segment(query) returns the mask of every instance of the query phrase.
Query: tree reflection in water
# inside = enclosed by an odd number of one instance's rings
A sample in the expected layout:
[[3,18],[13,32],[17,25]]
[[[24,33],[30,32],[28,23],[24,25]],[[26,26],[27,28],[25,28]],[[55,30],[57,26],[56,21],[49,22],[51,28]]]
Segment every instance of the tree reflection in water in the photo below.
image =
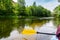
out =
[[59,24],[60,26],[60,18],[55,18],[53,21],[54,26],[58,27]]
[[[0,19],[0,38],[4,38],[3,37],[5,38],[9,36],[11,36],[11,34],[13,30],[17,30],[19,34],[20,33],[21,33],[26,25],[28,25],[27,28],[28,26],[33,28],[34,30],[35,26],[40,27],[44,24],[50,21],[51,20],[45,20],[33,19],[27,19],[29,20],[25,19],[15,18],[13,19]],[[15,34],[14,32],[13,34]]]
[[[23,29],[25,24],[24,25],[24,20],[20,20],[13,18],[15,19],[0,19],[0,38],[4,37],[8,37],[9,36],[11,31],[14,29],[17,29],[20,30],[18,29],[22,30]],[[22,23],[22,21],[23,21],[23,22]]]

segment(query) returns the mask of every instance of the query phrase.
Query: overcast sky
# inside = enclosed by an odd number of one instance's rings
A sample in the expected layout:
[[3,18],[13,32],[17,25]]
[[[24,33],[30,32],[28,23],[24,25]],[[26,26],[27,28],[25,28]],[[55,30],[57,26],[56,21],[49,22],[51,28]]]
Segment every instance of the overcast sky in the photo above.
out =
[[[53,11],[54,8],[60,4],[58,1],[59,0],[25,0],[26,4],[26,7],[28,4],[28,6],[32,5],[34,1],[35,1],[37,5],[42,5],[43,7],[48,9],[49,10]],[[16,1],[18,0],[13,0]]]

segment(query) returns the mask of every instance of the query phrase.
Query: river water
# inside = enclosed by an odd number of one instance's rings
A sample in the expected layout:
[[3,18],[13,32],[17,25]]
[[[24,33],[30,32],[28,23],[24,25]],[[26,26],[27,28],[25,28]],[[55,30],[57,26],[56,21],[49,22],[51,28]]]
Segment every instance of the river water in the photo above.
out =
[[59,18],[49,19],[39,20],[41,19],[21,19],[15,18],[17,19],[13,18],[15,19],[0,19],[0,40],[51,40],[53,36],[56,36],[54,35],[38,34],[31,35],[27,36],[29,35],[24,35],[21,33],[25,28],[28,29],[32,29],[38,32],[49,33],[54,33],[55,35],[58,24],[60,24],[60,20],[59,22],[60,19]]

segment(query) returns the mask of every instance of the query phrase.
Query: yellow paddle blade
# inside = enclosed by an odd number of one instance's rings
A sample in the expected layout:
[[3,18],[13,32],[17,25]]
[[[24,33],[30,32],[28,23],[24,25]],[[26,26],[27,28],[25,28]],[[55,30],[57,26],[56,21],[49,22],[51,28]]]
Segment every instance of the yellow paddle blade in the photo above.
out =
[[29,35],[37,34],[36,33],[36,31],[32,29],[24,29],[22,32],[22,34]]

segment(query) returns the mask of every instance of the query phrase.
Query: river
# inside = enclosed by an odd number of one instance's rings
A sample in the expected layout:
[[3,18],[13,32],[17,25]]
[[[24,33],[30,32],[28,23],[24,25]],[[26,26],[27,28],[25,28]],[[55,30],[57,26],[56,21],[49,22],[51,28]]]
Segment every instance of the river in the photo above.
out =
[[56,30],[59,23],[60,25],[60,20],[59,22],[60,19],[59,18],[49,19],[39,20],[41,19],[19,19],[15,18],[17,19],[13,18],[15,19],[0,19],[0,40],[51,40],[52,37],[56,35],[51,35],[41,34],[37,34],[26,36],[28,35],[24,35],[21,33],[25,28],[28,29],[32,29],[38,32],[48,33],[52,33],[55,34],[56,32]]

